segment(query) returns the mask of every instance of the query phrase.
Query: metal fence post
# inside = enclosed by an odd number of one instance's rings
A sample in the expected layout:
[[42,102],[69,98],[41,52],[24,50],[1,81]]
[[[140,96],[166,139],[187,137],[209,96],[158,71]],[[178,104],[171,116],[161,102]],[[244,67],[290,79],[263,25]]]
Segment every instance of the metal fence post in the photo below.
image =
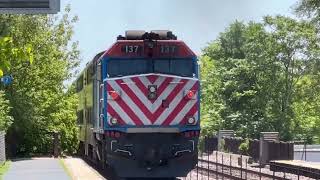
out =
[[[203,160],[203,151],[205,150],[201,151],[201,160]],[[200,163],[202,170],[203,168],[203,161],[201,161],[201,165]],[[203,177],[203,173],[201,173],[201,180]],[[205,148],[204,147],[204,149],[205,149]]]
[[261,180],[261,162],[259,162],[260,166],[259,164],[259,179]]
[[232,163],[231,164],[232,159],[231,154],[230,155],[229,163],[230,169],[229,167],[230,171],[230,175],[232,175],[232,167],[231,169]]
[[[221,158],[222,162],[222,164],[221,162],[222,166],[221,168],[222,170],[222,175],[224,172],[224,162],[223,164],[224,160],[223,155],[222,153],[222,160]],[[222,176],[222,179],[224,179],[224,176]]]
[[208,180],[209,180],[210,174],[209,168],[210,170],[209,161],[209,154],[210,156],[209,151],[209,150],[208,146],[209,148],[208,137],[206,137],[207,139],[207,156],[208,154],[207,159],[208,163],[207,161],[208,165],[207,166],[208,170],[207,174],[208,172],[207,176],[208,174]]
[[275,171],[273,171],[273,180],[275,179]]
[[218,169],[218,151],[216,151],[216,179],[218,179],[218,173],[217,175]]
[[197,159],[196,170],[196,172],[197,180],[199,179],[198,175],[199,169],[198,165],[199,167],[199,156],[197,157],[198,161]]
[[241,160],[241,164],[240,162],[241,168],[241,173],[240,171],[241,178],[242,180],[242,154],[241,154],[240,158]]
[[249,160],[245,159],[247,160],[244,162],[246,162],[246,166],[245,179],[249,179],[247,177],[247,166],[248,162],[247,161]]

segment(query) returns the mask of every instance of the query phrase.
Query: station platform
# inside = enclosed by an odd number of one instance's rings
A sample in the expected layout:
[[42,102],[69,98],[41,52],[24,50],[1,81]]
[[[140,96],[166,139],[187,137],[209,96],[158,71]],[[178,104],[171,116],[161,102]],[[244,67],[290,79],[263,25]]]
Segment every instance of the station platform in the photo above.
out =
[[297,160],[276,160],[274,161],[270,161],[269,163],[271,172],[272,171],[276,171],[287,172],[293,174],[300,175],[316,179],[320,179],[320,163],[316,162],[312,162]]

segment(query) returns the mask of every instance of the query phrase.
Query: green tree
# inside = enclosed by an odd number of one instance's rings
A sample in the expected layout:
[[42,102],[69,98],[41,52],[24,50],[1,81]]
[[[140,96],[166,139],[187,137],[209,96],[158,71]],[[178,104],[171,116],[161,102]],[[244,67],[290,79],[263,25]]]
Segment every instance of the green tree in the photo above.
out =
[[[45,153],[50,152],[51,148],[52,136],[50,132],[57,131],[61,132],[62,138],[62,147],[64,151],[74,152],[77,142],[77,133],[75,112],[76,108],[76,97],[73,91],[68,91],[64,83],[72,77],[72,71],[79,63],[78,56],[77,43],[72,43],[71,40],[73,32],[72,28],[77,19],[76,17],[69,17],[69,8],[67,7],[66,12],[62,17],[35,15],[34,16],[18,15],[10,16],[7,20],[8,29],[8,33],[14,40],[14,44],[32,44],[34,53],[34,63],[30,66],[19,63],[12,63],[11,72],[15,78],[13,84],[6,89],[6,91],[12,107],[11,114],[15,119],[8,133],[12,140],[11,144],[20,154],[31,153]],[[5,16],[0,16],[0,23],[2,18],[8,18]]]
[[220,129],[222,120],[220,114],[221,110],[225,107],[222,101],[219,93],[219,89],[221,85],[218,74],[215,70],[216,68],[213,61],[207,56],[203,56],[200,60],[201,72],[201,85],[202,89],[201,94],[201,116],[202,124],[201,122],[202,130],[202,134],[209,136],[213,135],[216,131]]
[[9,71],[12,63],[21,63],[25,62],[32,63],[33,61],[33,57],[32,48],[31,44],[27,43],[28,44],[20,44],[14,43],[13,37],[9,36],[8,29],[8,21],[11,17],[8,15],[3,15],[3,17],[0,21],[1,26],[2,28],[0,31],[0,78],[3,76],[6,71]]
[[311,21],[320,27],[320,4],[319,0],[299,0],[295,9],[296,13],[301,16],[307,17],[307,18],[311,19]]
[[[301,78],[312,71],[315,71],[317,63],[319,63],[319,50],[318,39],[315,27],[311,24],[305,21],[299,21],[289,18],[281,16],[274,17],[266,16],[263,23],[250,23],[246,24],[239,22],[234,23],[224,32],[220,34],[219,38],[208,46],[204,51],[204,56],[212,61],[215,66],[210,72],[216,74],[214,85],[219,84],[218,92],[218,96],[225,106],[219,111],[221,119],[220,126],[221,128],[237,130],[238,133],[246,137],[258,137],[260,131],[279,131],[282,137],[286,139],[292,139],[294,135],[293,131],[296,125],[295,116],[295,112],[293,107],[296,89],[296,85]],[[207,107],[203,113],[206,115],[211,107]],[[207,91],[209,84],[202,87]]]

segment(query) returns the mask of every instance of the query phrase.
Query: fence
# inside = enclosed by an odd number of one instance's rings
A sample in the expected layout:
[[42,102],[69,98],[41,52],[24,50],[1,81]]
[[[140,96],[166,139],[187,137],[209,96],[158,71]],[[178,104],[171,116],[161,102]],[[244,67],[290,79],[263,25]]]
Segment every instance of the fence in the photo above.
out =
[[6,162],[6,158],[5,147],[6,149],[5,144],[5,132],[1,131],[0,132],[0,164],[2,164],[5,160]]
[[[249,156],[245,156],[237,154],[227,153],[216,151],[216,147],[212,147],[217,144],[215,138],[207,138],[207,136],[204,140],[203,149],[199,151],[198,162],[194,170],[193,170],[186,176],[178,179],[185,180],[199,180],[232,179],[238,180],[253,179],[257,180],[268,179],[280,180],[297,179],[308,179],[309,175],[301,173],[304,169],[301,167],[297,167],[296,171],[300,172],[300,173],[290,172],[290,167],[280,167],[283,169],[270,169],[268,166],[264,167],[258,164],[252,164],[250,161]],[[254,147],[252,151],[256,151],[256,147],[259,147],[259,143],[256,142],[259,140],[253,140],[251,145]],[[312,172],[313,177],[320,178],[319,172]],[[284,146],[283,143],[273,144],[274,145],[280,147]],[[286,143],[288,149],[291,144]],[[268,147],[272,148],[272,145]],[[277,154],[281,155],[281,152]]]
[[[267,152],[267,163],[271,160],[293,160],[294,150],[294,144],[291,142],[285,142],[279,141],[281,142],[270,141],[266,141],[266,145],[267,151],[264,152]],[[235,154],[241,154],[239,150],[239,147],[242,142],[244,142],[244,139],[240,138],[224,138],[224,148],[227,152],[231,152]],[[259,159],[260,148],[259,143],[260,145],[260,140],[249,140],[248,155],[254,159],[256,161],[260,160]]]

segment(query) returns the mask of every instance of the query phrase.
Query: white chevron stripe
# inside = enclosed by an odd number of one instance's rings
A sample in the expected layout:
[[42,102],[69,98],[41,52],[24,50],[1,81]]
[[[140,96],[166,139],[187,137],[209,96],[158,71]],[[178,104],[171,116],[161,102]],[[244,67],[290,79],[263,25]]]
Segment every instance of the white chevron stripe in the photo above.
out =
[[195,104],[197,103],[197,100],[190,100],[183,108],[173,120],[170,124],[171,125],[176,125],[180,123],[183,119],[185,116],[190,110],[194,105]]
[[[147,77],[145,76],[141,76],[139,77],[138,77],[142,83],[143,83],[146,88],[149,87],[147,86],[151,84],[151,83]],[[160,78],[159,76],[158,79]],[[125,79],[127,79],[126,77]]]
[[199,111],[198,109],[194,115],[196,122],[200,121],[199,120]]
[[116,101],[108,100],[110,106],[112,106],[112,107],[121,118],[126,124],[131,125],[135,125],[135,123],[133,121],[122,108],[118,105]]
[[167,77],[159,76],[154,83],[154,84],[158,86],[158,89],[159,87],[163,82],[166,78],[167,80]]
[[[151,122],[141,110],[132,100],[126,93],[126,92],[122,90],[121,93],[121,97],[126,104],[128,105],[138,118],[142,121],[144,125],[151,125]],[[108,81],[109,85],[114,89],[121,89],[121,87],[114,81]]]
[[[154,103],[150,102],[150,101],[138,87],[134,84],[130,84],[128,83],[132,81],[126,78],[122,80],[126,83],[127,83],[128,87],[132,90],[139,99],[148,109],[151,113],[153,113],[161,106],[162,102],[162,100],[167,98],[168,96],[173,90],[177,85],[178,84],[169,84],[162,93],[157,99]],[[174,82],[181,80],[182,79],[177,78],[173,78]],[[163,82],[165,78],[163,78],[157,83]]]
[[170,114],[176,107],[183,98],[184,97],[184,93],[185,89],[191,89],[191,87],[197,82],[195,81],[191,81],[189,80],[185,86],[186,87],[182,88],[175,98],[174,98],[172,102],[170,102],[169,108],[168,108],[164,111],[163,112],[157,119],[154,124],[157,125],[161,125]]
[[[146,76],[140,76],[137,78],[139,78],[142,83],[143,83],[146,88],[149,87],[147,86],[152,84]],[[162,76],[158,76],[156,80],[153,84],[158,86],[159,87],[167,77]]]

